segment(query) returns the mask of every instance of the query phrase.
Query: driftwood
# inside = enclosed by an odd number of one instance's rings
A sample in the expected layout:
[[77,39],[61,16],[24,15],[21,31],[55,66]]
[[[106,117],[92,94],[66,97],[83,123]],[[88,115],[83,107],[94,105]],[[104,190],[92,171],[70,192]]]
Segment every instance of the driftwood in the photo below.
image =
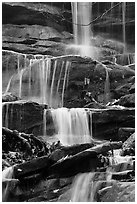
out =
[[43,169],[46,170],[50,164],[50,160],[49,160],[48,156],[42,156],[44,157],[40,157],[27,162],[21,164],[15,165],[14,170],[14,175],[16,179],[21,179],[21,178],[33,175],[43,171]]
[[84,172],[95,171],[97,166],[97,159],[98,161],[97,155],[95,151],[83,151],[73,156],[67,157],[62,159],[58,161],[50,167],[48,171],[49,175],[53,176],[54,177],[69,177],[81,172],[81,173]]
[[[61,146],[60,148],[56,150],[49,156],[43,156],[21,164],[16,165],[14,169],[15,173],[15,177],[20,179],[22,178],[29,177],[30,179],[30,176],[35,177],[34,175],[38,173],[44,172],[45,176],[46,174],[46,169],[47,169],[58,160],[67,155],[73,155],[80,151],[81,151],[93,146],[93,144],[89,143],[85,144],[81,144],[75,145],[68,147]],[[26,137],[26,134],[25,135]]]
[[[98,154],[103,154],[111,150],[112,151],[115,149],[120,149],[122,146],[122,142],[120,141],[118,142],[106,142],[102,144],[97,145],[91,148],[91,150],[96,152]],[[87,151],[89,151],[88,149]]]
[[60,159],[67,156],[72,156],[78,153],[90,148],[94,146],[94,144],[92,143],[86,143],[84,144],[77,144],[70,146],[61,146],[51,153],[50,158],[52,160],[55,162],[56,162]]
[[[67,177],[72,176],[78,173],[82,172],[95,171],[97,167],[99,160],[97,156],[98,154],[103,153],[112,149],[116,149],[121,147],[122,144],[119,142],[106,142],[106,143],[99,145],[93,147],[80,152],[72,156],[68,156],[64,157],[56,162],[56,161],[53,160],[51,156],[45,156],[37,158],[32,160],[15,166],[14,169],[15,178],[21,179],[22,178],[34,175],[39,173],[44,175],[42,176],[47,177]],[[82,148],[86,147],[86,145],[83,146],[81,145]],[[68,147],[65,148],[69,149]],[[72,149],[74,148],[73,146]]]
[[117,149],[118,149],[122,146],[122,142],[106,142],[106,143],[95,146],[89,149],[87,149],[81,152],[76,154],[73,156],[67,157],[60,160],[54,164],[49,168],[49,175],[63,177],[71,176],[81,172],[86,172],[94,170],[95,171],[97,167],[99,161],[97,156],[98,154],[102,154],[110,150]]

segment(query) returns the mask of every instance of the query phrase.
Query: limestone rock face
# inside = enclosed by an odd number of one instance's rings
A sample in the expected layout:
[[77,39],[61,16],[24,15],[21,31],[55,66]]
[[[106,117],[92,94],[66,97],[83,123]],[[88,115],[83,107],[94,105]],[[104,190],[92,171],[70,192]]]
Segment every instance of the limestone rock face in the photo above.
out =
[[93,130],[93,137],[98,138],[105,139],[120,140],[120,138],[118,136],[118,129],[121,127],[126,127],[126,123],[127,125],[127,127],[135,127],[135,121],[134,110],[132,109],[127,109],[119,110],[115,109],[112,109],[108,110],[104,110],[96,111],[92,116],[93,126],[92,124]]
[[39,126],[43,121],[43,110],[44,108],[38,104],[30,101],[17,101],[13,102],[6,102],[2,104],[2,116],[3,116],[2,120],[3,124],[1,124],[5,127],[7,127],[13,130],[23,131],[25,132],[29,129],[33,128],[35,126]]

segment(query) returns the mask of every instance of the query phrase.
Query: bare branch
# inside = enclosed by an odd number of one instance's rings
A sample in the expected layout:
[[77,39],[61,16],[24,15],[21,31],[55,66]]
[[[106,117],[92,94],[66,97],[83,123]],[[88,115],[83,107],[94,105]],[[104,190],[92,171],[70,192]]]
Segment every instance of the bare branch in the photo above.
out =
[[[89,23],[87,24],[79,24],[73,23],[74,25],[87,26],[91,25],[91,24],[99,19],[101,19],[101,18],[105,16],[103,15],[105,15],[113,9],[121,4],[123,2],[119,2],[119,3],[115,5],[109,9],[99,16],[97,17]],[[67,20],[66,19],[66,21],[67,21]],[[70,22],[70,21],[69,20],[69,22]]]

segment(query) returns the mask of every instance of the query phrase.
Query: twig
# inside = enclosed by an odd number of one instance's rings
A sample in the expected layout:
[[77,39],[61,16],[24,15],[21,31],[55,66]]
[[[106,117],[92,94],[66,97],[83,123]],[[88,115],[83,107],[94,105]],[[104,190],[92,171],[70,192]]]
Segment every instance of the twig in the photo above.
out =
[[121,4],[123,2],[120,2],[118,3],[106,11],[102,14],[91,21],[90,23],[86,24],[80,24],[74,23],[68,20],[67,21],[63,15],[62,16],[62,20],[66,20],[66,21],[75,25],[85,26],[89,26],[90,25],[94,22],[103,17],[105,16],[103,15],[105,15],[113,9]]

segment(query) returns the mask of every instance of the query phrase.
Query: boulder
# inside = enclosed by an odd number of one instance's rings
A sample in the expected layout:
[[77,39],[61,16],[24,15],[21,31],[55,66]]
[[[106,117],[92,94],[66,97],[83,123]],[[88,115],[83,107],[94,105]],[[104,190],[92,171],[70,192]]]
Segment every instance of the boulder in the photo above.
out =
[[122,148],[121,156],[122,154],[122,156],[129,155],[135,155],[135,133],[134,133],[123,143]]
[[43,124],[43,113],[44,107],[40,105],[37,103],[29,101],[25,101],[19,100],[21,101],[8,102],[4,102],[2,105],[2,122],[3,126],[13,130],[16,130],[25,132],[29,129],[34,128],[32,127],[39,126],[42,122]]
[[135,93],[131,93],[133,94],[129,94],[121,97],[118,103],[118,105],[120,105],[126,107],[135,107]]
[[132,85],[131,83],[126,83],[126,84],[118,86],[114,91],[116,96],[116,98],[120,98],[120,97],[128,94],[131,92],[129,92]]
[[3,93],[2,96],[2,102],[7,102],[18,101],[19,99],[19,97],[18,97],[13,94],[8,92],[9,93]]
[[136,63],[135,62],[135,54],[133,53],[128,53],[124,54],[120,54],[115,56],[116,60],[116,63],[125,66],[123,65],[128,65]]
[[134,109],[130,108],[132,109],[125,108],[123,109],[117,108],[119,109],[112,108],[110,109],[104,109],[96,111],[93,111],[92,116],[92,129],[93,137],[97,138],[106,139],[111,139],[115,141],[117,140],[121,140],[118,135],[118,129],[121,127],[135,127],[135,115]]
[[121,182],[117,183],[118,184],[111,186],[113,187],[105,190],[105,188],[103,193],[103,191],[101,192],[100,190],[99,194],[100,192],[100,202],[135,202],[135,182]]
[[135,128],[127,127],[121,127],[120,129],[119,127],[118,134],[118,135],[121,141],[125,142],[125,140],[127,140],[130,136],[131,135],[135,132]]

